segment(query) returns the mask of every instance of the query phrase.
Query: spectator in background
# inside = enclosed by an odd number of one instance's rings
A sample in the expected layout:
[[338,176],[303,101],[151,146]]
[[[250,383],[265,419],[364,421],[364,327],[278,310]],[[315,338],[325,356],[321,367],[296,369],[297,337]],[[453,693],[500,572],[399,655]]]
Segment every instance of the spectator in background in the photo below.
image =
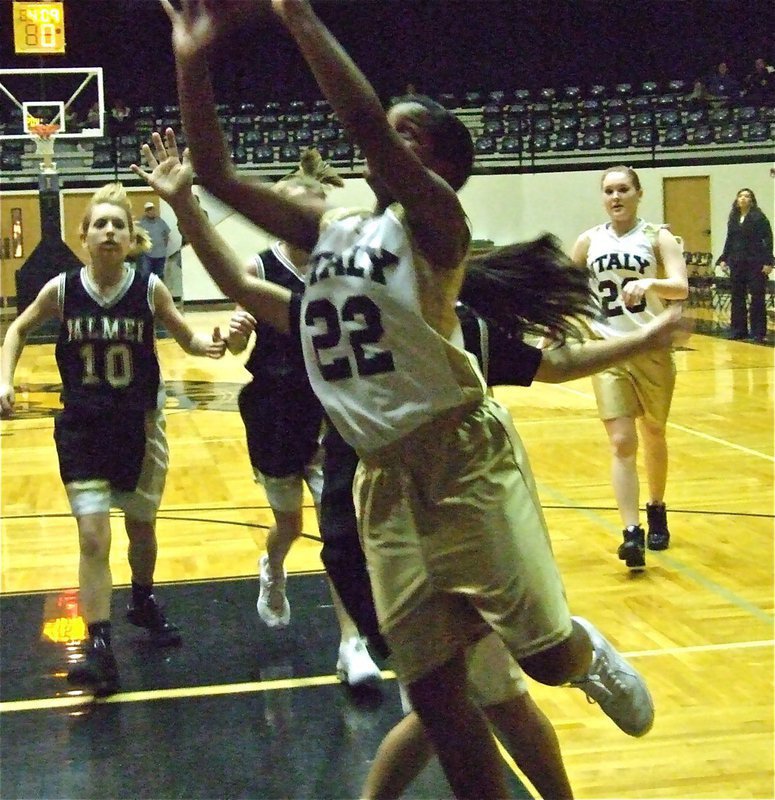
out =
[[747,102],[756,105],[769,105],[775,100],[775,70],[767,64],[764,58],[755,58],[753,70],[744,78],[744,96]]
[[709,76],[705,82],[705,88],[710,100],[725,100],[735,102],[740,96],[742,87],[739,80],[735,76],[730,73],[728,65],[726,61],[721,61],[716,67],[714,72]]
[[110,110],[110,122],[111,132],[115,135],[119,135],[128,132],[131,121],[131,110],[122,98],[116,98]]
[[153,273],[163,280],[165,268],[170,229],[168,225],[159,215],[156,206],[151,200],[144,204],[144,216],[137,222],[148,234],[151,240],[151,247],[149,251],[143,254],[139,263],[141,274],[147,274]]
[[[773,235],[770,223],[758,206],[754,192],[748,188],[743,188],[738,191],[728,219],[727,235],[723,251],[717,262],[722,269],[729,272],[731,284],[731,339],[743,339],[749,336],[748,316],[750,311],[750,333],[754,341],[764,344],[766,337],[766,280],[773,268]],[[751,297],[749,309],[747,299],[749,292]]]
[[96,128],[100,126],[100,112],[99,103],[95,102],[88,111],[86,117],[86,128]]

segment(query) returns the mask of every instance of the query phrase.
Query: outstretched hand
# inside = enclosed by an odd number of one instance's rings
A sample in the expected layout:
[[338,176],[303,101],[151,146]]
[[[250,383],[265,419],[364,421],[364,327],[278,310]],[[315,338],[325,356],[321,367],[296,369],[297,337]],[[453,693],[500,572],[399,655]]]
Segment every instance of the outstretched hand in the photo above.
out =
[[273,3],[269,0],[180,0],[180,10],[176,9],[170,0],[159,0],[172,25],[172,43],[176,57],[184,59],[202,53],[227,31],[252,18],[261,12],[271,10]]
[[683,308],[681,303],[673,303],[662,312],[651,320],[646,326],[647,336],[657,348],[685,345],[690,337],[694,326],[693,321],[683,316]]
[[140,151],[150,172],[135,164],[131,164],[131,170],[155,190],[158,195],[172,206],[177,202],[194,197],[191,189],[193,181],[193,170],[188,151],[184,151],[182,159],[179,154],[175,132],[170,128],[166,128],[164,139],[158,132],[153,132],[151,145],[144,143]]

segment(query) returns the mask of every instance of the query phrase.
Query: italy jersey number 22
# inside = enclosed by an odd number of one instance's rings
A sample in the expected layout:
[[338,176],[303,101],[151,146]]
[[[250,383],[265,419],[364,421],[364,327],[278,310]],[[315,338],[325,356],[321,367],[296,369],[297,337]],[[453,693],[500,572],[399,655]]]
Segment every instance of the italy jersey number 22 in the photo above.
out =
[[[366,377],[395,371],[394,359],[390,350],[378,346],[384,334],[380,309],[370,298],[364,295],[355,295],[347,298],[339,310],[328,298],[315,299],[306,306],[304,323],[319,330],[311,338],[322,376],[327,382],[350,378],[354,376]],[[333,356],[330,351],[346,345],[352,356]]]

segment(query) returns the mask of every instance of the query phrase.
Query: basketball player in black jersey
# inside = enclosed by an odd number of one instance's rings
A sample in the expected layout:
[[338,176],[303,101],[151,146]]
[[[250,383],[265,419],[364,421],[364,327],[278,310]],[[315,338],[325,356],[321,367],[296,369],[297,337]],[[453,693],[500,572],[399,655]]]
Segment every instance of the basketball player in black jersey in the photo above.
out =
[[122,508],[129,542],[128,555],[132,576],[132,599],[126,613],[130,623],[147,629],[154,644],[162,647],[181,643],[179,628],[166,619],[152,590],[157,548],[155,521],[166,477],[168,457],[163,414],[164,392],[155,345],[154,321],[162,322],[186,353],[220,359],[226,348],[216,329],[211,336],[195,333],[175,307],[170,292],[155,275],[141,275],[125,263],[127,257],[148,247],[147,237],[133,219],[126,193],[121,184],[108,184],[93,194],[81,224],[81,237],[89,255],[89,263],[79,270],[52,278],[28,307],[11,324],[5,338],[0,365],[0,412],[11,415],[14,404],[13,375],[29,333],[47,320],[59,318],[61,324],[55,352],[62,383],[62,410],[56,418],[54,433],[61,475],[78,528],[80,549],[79,578],[81,611],[89,629],[82,660],[72,665],[67,680],[100,696],[119,690],[118,670],[111,646],[110,507]]
[[[295,540],[303,533],[303,488],[306,483],[319,515],[322,478],[320,438],[323,424],[323,410],[309,383],[298,340],[254,319],[249,313],[238,307],[232,317],[226,342],[230,353],[240,353],[246,348],[251,332],[255,328],[256,338],[245,365],[252,377],[239,393],[239,409],[245,427],[249,457],[257,481],[263,485],[275,520],[266,538],[266,554],[259,559],[259,592],[256,609],[263,622],[272,629],[286,627],[290,621],[290,606],[286,593],[285,559]],[[381,675],[354,623],[331,584],[332,601],[340,632],[336,670],[339,679],[353,687],[381,680]],[[245,267],[248,272],[296,293],[302,292],[309,255],[305,250],[276,241],[271,247],[253,257]],[[342,179],[321,157],[316,149],[308,149],[302,157],[298,169],[275,184],[274,189],[281,195],[304,201],[325,202],[329,187],[343,185]]]

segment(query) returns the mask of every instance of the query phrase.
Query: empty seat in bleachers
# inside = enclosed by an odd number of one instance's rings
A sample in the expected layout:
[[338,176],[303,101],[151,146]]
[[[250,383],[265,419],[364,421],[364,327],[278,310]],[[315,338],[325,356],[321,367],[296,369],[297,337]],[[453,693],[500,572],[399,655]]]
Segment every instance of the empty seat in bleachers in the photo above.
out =
[[704,108],[690,109],[686,114],[685,123],[688,127],[695,127],[708,124],[708,111]]
[[355,157],[355,147],[348,141],[343,140],[338,142],[331,148],[329,158],[335,162],[352,162]]
[[506,119],[505,124],[506,134],[525,134],[529,133],[531,123],[529,115],[510,115]]
[[525,139],[526,145],[526,149],[534,153],[544,152],[550,150],[550,137],[548,133],[538,132]]
[[629,147],[631,143],[630,134],[628,128],[617,128],[619,129],[612,130],[608,138],[607,147],[610,149],[620,149]]
[[92,155],[92,163],[91,165],[93,169],[111,169],[115,167],[115,154],[112,149],[94,148]]
[[547,114],[540,114],[533,117],[532,126],[534,131],[538,133],[551,133],[554,128],[553,118]]
[[679,111],[675,109],[665,109],[657,112],[656,119],[656,124],[661,127],[669,127],[681,125],[681,115]]
[[482,107],[485,102],[485,93],[479,90],[473,90],[465,93],[463,97],[462,107],[467,108],[473,108]]
[[581,124],[580,116],[576,113],[566,113],[559,114],[557,122],[557,127],[558,131],[579,131]]
[[488,135],[477,136],[474,142],[474,148],[476,155],[488,155],[496,152],[496,138]]
[[508,134],[500,140],[498,148],[499,152],[506,154],[517,154],[521,152],[522,146],[521,136]]
[[303,115],[308,113],[309,107],[307,102],[303,100],[295,99],[289,101],[287,106],[288,110],[288,113],[295,114]]
[[298,144],[307,147],[312,145],[314,141],[314,134],[311,128],[307,125],[303,125],[294,132],[294,141]]
[[530,101],[532,94],[530,90],[526,88],[519,88],[515,89],[512,96],[517,103],[526,103]]
[[499,118],[495,119],[489,119],[485,120],[482,126],[481,135],[497,137],[502,136],[505,132],[505,127],[503,121]]
[[772,131],[770,123],[762,121],[756,121],[747,126],[744,130],[743,137],[745,141],[751,143],[766,142],[772,138]]
[[714,126],[721,126],[729,124],[733,121],[733,113],[731,109],[727,107],[721,107],[717,108],[714,108],[709,111],[708,118],[709,123]]
[[632,143],[637,147],[653,147],[659,144],[659,135],[657,130],[652,127],[645,127],[634,130],[632,134]]
[[581,127],[583,131],[599,131],[603,129],[604,125],[604,116],[600,112],[583,115]]
[[632,83],[626,82],[622,82],[614,85],[613,91],[614,95],[620,98],[628,98],[632,95],[633,89]]
[[274,146],[278,146],[287,143],[289,139],[288,132],[283,128],[275,128],[267,131],[267,143]]
[[687,139],[691,144],[700,145],[704,145],[713,143],[713,131],[712,127],[706,124],[702,124],[689,131]]
[[652,98],[644,95],[637,95],[639,96],[632,97],[629,102],[629,110],[632,112],[643,112],[650,111],[653,106]]
[[256,147],[264,142],[263,134],[260,130],[252,129],[244,132],[241,143],[246,147]]
[[582,94],[580,86],[573,85],[563,87],[562,91],[562,95],[563,99],[576,103],[580,101]]
[[737,121],[742,124],[749,124],[759,120],[759,112],[757,106],[741,106],[737,111]]
[[663,137],[662,142],[665,147],[676,147],[685,145],[687,140],[686,131],[683,127],[677,126],[671,126],[666,129]]
[[331,126],[327,126],[317,131],[316,136],[316,141],[324,143],[331,143],[335,142],[339,139],[340,133],[337,127]]
[[256,146],[252,149],[251,158],[252,162],[256,164],[263,164],[272,163],[274,160],[274,148],[269,145],[261,144]]
[[640,91],[643,95],[652,96],[659,94],[659,85],[656,81],[650,80],[644,80],[640,85]]
[[589,87],[586,93],[586,99],[592,99],[603,100],[608,94],[606,86],[602,84],[594,84]]
[[714,134],[714,138],[717,143],[724,144],[731,144],[739,142],[742,138],[742,131],[740,126],[736,123],[729,123],[716,128]]
[[649,111],[641,111],[631,115],[630,118],[630,126],[633,128],[652,128],[655,124],[655,118],[652,111],[648,110]]
[[0,169],[10,171],[18,171],[22,170],[23,164],[21,154],[18,152],[6,150],[4,146],[0,156]]
[[298,162],[300,159],[300,150],[297,144],[286,143],[282,145],[279,150],[279,160],[283,162]]
[[579,105],[580,111],[584,114],[598,114],[604,112],[604,105],[601,99],[584,99]]
[[482,107],[482,119],[501,119],[503,112],[503,106],[491,102]]
[[626,99],[617,96],[608,99],[605,103],[605,107],[608,113],[627,113],[628,109],[628,105]]
[[605,143],[605,139],[601,130],[587,130],[582,132],[581,138],[579,144],[579,148],[583,150],[594,150],[601,149]]
[[578,138],[575,131],[566,130],[564,131],[560,131],[556,136],[553,149],[556,151],[571,151],[577,149],[578,142]]
[[612,131],[619,130],[625,130],[629,128],[629,115],[622,113],[614,113],[607,116],[605,125],[607,129]]

